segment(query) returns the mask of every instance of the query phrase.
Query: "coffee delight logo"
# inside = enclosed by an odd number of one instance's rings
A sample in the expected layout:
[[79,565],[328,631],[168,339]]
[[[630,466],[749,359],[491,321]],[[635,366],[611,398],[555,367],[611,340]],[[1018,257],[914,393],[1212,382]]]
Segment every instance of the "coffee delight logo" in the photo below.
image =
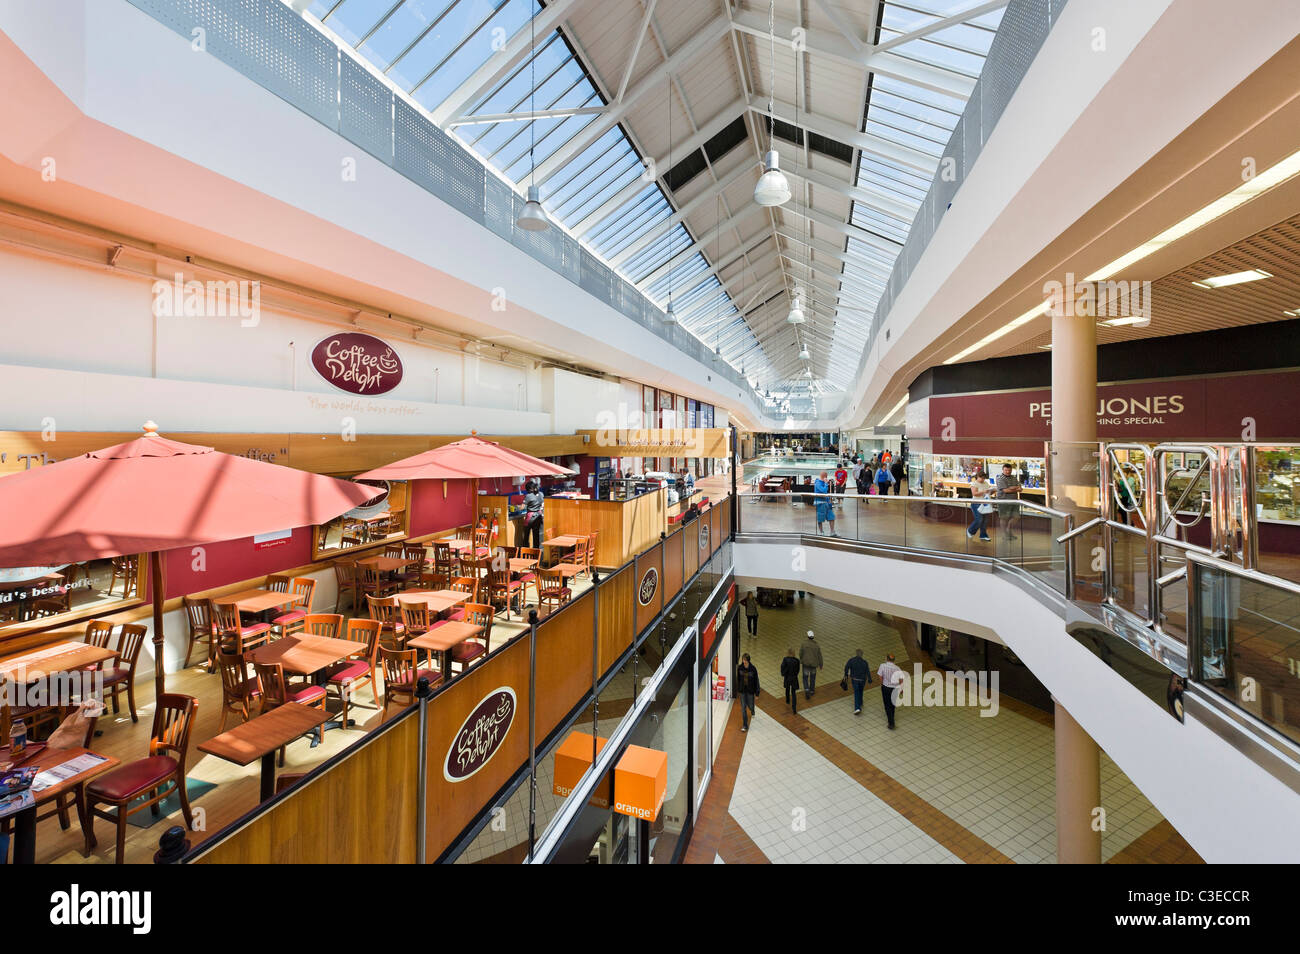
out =
[[484,768],[504,743],[517,710],[515,692],[508,687],[501,687],[489,693],[478,705],[462,725],[453,740],[444,762],[444,777],[451,782],[463,781]]
[[648,606],[654,598],[658,588],[658,573],[656,568],[650,566],[644,573],[638,588],[638,600],[642,606]]
[[312,365],[319,375],[334,386],[346,392],[361,395],[377,395],[391,391],[401,382],[403,375],[402,362],[394,350],[382,340],[363,333],[341,333],[326,338],[317,344],[312,353]]

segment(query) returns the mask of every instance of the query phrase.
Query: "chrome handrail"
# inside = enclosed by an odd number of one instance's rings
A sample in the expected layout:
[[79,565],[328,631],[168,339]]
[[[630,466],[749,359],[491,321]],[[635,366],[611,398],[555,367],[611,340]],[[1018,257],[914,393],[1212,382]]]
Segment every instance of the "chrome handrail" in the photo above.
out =
[[1048,515],[1064,519],[1073,515],[1034,502],[1015,498],[967,498],[902,495],[859,494],[855,491],[841,494],[793,491],[755,491],[738,493],[738,497],[768,498],[775,497],[825,497],[832,500],[858,499],[871,501],[910,502],[928,502],[949,505],[963,506],[978,503],[988,503],[998,505],[1009,505],[1016,504],[1039,511]]

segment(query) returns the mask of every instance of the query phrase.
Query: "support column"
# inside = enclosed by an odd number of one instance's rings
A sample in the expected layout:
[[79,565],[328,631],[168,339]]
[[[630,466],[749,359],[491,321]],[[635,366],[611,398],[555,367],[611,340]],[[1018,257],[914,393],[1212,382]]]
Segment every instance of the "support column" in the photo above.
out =
[[1059,702],[1055,701],[1055,757],[1057,862],[1064,864],[1100,864],[1102,859],[1101,832],[1094,813],[1101,805],[1099,759],[1100,752],[1096,743]]
[[[1053,507],[1073,512],[1095,512],[1097,492],[1095,461],[1091,449],[1080,445],[1095,444],[1097,436],[1097,400],[1095,297],[1090,294],[1052,303],[1052,455],[1049,462]],[[1062,705],[1055,700],[1055,754],[1057,863],[1101,863],[1101,832],[1094,813],[1100,806],[1100,748]]]

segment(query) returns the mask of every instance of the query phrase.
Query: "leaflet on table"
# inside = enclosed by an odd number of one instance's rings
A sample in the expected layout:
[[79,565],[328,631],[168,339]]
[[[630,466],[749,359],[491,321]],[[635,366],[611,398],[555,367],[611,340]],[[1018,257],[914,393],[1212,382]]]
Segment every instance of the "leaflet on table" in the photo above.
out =
[[100,756],[93,753],[87,753],[52,767],[38,774],[32,784],[32,790],[38,792],[89,770],[107,760],[106,757]]
[[1,797],[0,798],[0,818],[8,817],[34,805],[35,800],[30,788]]

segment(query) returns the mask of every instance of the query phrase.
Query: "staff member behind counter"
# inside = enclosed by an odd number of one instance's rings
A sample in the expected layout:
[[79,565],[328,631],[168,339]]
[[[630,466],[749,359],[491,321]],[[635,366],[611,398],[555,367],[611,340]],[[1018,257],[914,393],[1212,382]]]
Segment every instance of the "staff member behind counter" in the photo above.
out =
[[525,514],[523,518],[523,543],[525,547],[540,548],[543,534],[542,530],[544,519],[544,497],[540,490],[539,482],[533,479],[528,481],[524,498]]

